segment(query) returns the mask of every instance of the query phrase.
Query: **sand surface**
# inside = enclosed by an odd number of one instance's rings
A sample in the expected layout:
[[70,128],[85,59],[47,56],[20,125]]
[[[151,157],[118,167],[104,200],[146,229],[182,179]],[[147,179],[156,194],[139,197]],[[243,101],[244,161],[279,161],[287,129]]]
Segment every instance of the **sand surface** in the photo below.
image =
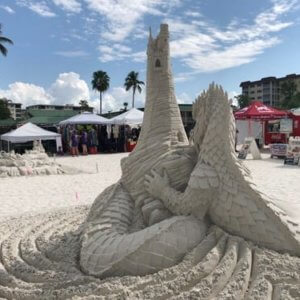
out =
[[[28,213],[33,214],[59,208],[82,205],[91,204],[94,200],[105,188],[114,183],[119,179],[121,175],[120,160],[128,155],[127,153],[119,153],[115,154],[104,154],[74,157],[59,157],[55,159],[58,163],[79,169],[86,173],[71,175],[58,175],[8,178],[0,179],[0,202],[1,206],[0,215],[0,220],[12,216],[22,215]],[[285,166],[282,159],[271,159],[269,154],[263,154],[263,160],[256,160],[248,159],[244,162],[251,171],[254,181],[260,190],[272,198],[276,198],[278,202],[300,203],[300,167],[294,166]]]
[[[300,299],[300,291],[298,287],[300,280],[300,259],[287,255],[283,256],[272,251],[256,249],[241,240],[212,229],[210,234],[198,246],[206,248],[206,252],[197,252],[197,248],[186,255],[182,262],[172,267],[147,276],[135,276],[113,277],[102,280],[83,274],[78,264],[78,254],[80,247],[79,232],[93,200],[104,188],[117,181],[121,174],[120,159],[128,154],[112,154],[83,157],[70,157],[56,158],[59,163],[83,170],[85,173],[73,175],[58,175],[27,177],[19,177],[0,179],[0,221],[6,220],[0,225],[0,298],[11,299],[173,299],[242,299],[241,294],[245,292],[249,283],[250,273],[254,288],[248,292],[254,297],[249,299]],[[278,203],[298,205],[300,192],[300,167],[283,166],[283,160],[269,159],[269,155],[264,155],[261,161],[246,160],[246,164],[251,171],[255,182],[260,189],[270,196],[276,197]],[[7,217],[12,220],[6,222]]]
[[120,162],[121,158],[127,156],[127,153],[117,154],[104,154],[74,157],[57,157],[55,162],[84,171],[85,173],[70,175],[61,175],[39,176],[26,177],[0,178],[0,202],[1,206],[0,213],[0,220],[8,217],[21,215],[29,213],[33,214],[59,208],[82,205],[83,204],[91,204],[97,196],[108,186],[114,183],[120,178],[121,174]]

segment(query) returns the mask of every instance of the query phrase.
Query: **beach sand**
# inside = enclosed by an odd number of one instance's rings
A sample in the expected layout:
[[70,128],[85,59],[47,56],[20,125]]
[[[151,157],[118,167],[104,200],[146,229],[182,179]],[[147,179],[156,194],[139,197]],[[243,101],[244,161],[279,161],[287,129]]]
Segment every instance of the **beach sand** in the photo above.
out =
[[[12,299],[153,299],[174,297],[174,299],[188,299],[194,295],[194,299],[199,299],[199,294],[217,290],[214,276],[226,275],[229,269],[235,266],[238,271],[223,291],[222,297],[216,299],[241,299],[231,295],[243,289],[235,283],[241,284],[251,271],[253,276],[267,272],[268,281],[277,282],[276,294],[288,296],[280,299],[291,299],[300,297],[300,290],[296,288],[299,277],[300,258],[279,254],[269,250],[255,250],[254,268],[248,261],[249,256],[242,257],[238,264],[232,260],[237,258],[231,248],[236,246],[236,239],[229,238],[228,247],[218,251],[221,260],[217,266],[210,263],[206,266],[194,263],[193,255],[189,254],[179,264],[151,275],[143,276],[135,276],[113,277],[102,280],[83,274],[78,264],[78,254],[80,250],[79,232],[91,205],[97,195],[121,177],[120,159],[129,154],[103,154],[84,157],[68,157],[56,158],[58,163],[80,169],[86,173],[71,175],[56,175],[28,177],[17,177],[0,179],[0,222],[2,221],[0,228],[0,298]],[[271,159],[265,153],[262,160],[255,161],[248,158],[245,163],[251,171],[255,183],[262,192],[276,199],[276,203],[290,203],[299,204],[300,186],[300,168],[296,166],[284,166],[282,160]],[[271,299],[272,289],[266,280],[258,277],[258,285],[254,288],[255,299]],[[211,274],[206,278],[202,271],[212,267]],[[280,283],[279,278],[285,278],[289,284]],[[244,250],[250,251],[244,244]]]
[[[0,216],[0,220],[12,216],[23,215],[29,213],[33,214],[59,208],[82,205],[92,204],[94,200],[105,188],[114,183],[119,179],[121,175],[120,160],[128,155],[128,153],[118,153],[114,154],[103,154],[74,157],[57,157],[56,160],[60,164],[75,168],[83,171],[84,173],[72,175],[62,175],[19,177],[0,179],[0,201],[1,205]],[[250,169],[254,181],[260,190],[272,198],[276,198],[279,201],[300,202],[300,167],[294,166],[285,166],[282,159],[271,159],[269,154],[263,154],[263,160],[252,160],[251,157],[245,161],[246,166]]]
[[93,202],[97,195],[101,193],[106,187],[116,182],[121,177],[120,159],[129,155],[126,153],[104,154],[74,157],[55,157],[56,162],[63,165],[81,170],[85,173],[70,175],[33,176],[27,177],[0,178],[0,202],[1,206],[0,213],[0,220],[12,216],[24,215],[29,213],[34,214],[47,211],[53,209],[89,204]]

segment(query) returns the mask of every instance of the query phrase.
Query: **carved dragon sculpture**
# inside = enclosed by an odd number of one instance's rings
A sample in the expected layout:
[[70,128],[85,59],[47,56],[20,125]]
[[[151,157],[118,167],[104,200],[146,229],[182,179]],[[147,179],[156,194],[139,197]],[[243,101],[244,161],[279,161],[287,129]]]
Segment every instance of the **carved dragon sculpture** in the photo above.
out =
[[[298,225],[291,220],[287,219],[287,214],[256,189],[251,182],[247,171],[237,159],[234,149],[234,137],[235,127],[227,96],[220,87],[212,84],[207,91],[202,94],[194,104],[194,114],[197,120],[197,124],[194,131],[195,143],[193,147],[198,153],[198,157],[185,189],[179,191],[170,186],[167,167],[169,159],[165,158],[156,169],[158,171],[152,171],[153,177],[146,174],[146,181],[147,191],[156,199],[161,199],[164,205],[174,216],[144,228],[144,224],[137,217],[142,215],[138,206],[134,207],[134,202],[120,181],[97,199],[88,218],[81,253],[81,266],[87,273],[101,277],[109,275],[123,275],[127,274],[142,275],[168,267],[178,262],[183,255],[200,243],[203,238],[207,227],[205,218],[207,214],[211,221],[230,233],[252,241],[257,244],[274,250],[287,251],[292,254],[300,255],[300,248],[297,231]],[[147,217],[160,206],[151,205],[150,211],[143,216]],[[182,186],[186,180],[185,173],[181,181],[178,185]],[[173,165],[178,166],[176,160],[171,160]],[[187,167],[191,170],[192,163]]]

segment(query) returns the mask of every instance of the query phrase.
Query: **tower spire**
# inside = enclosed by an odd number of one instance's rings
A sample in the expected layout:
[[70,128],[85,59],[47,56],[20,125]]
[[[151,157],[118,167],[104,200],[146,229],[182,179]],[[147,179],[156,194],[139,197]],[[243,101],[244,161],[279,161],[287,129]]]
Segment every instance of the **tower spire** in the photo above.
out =
[[188,145],[188,140],[184,128],[175,95],[174,88],[173,77],[171,68],[169,48],[169,33],[167,24],[161,24],[160,28],[160,32],[156,38],[152,38],[151,31],[150,32],[147,56],[147,75],[146,98],[144,118],[141,132],[138,143],[135,149],[122,163],[122,168],[123,174],[122,179],[125,185],[127,185],[129,191],[135,190],[144,191],[144,176],[150,169],[140,168],[141,160],[145,163],[144,165],[150,168],[161,159],[168,152],[177,146]]

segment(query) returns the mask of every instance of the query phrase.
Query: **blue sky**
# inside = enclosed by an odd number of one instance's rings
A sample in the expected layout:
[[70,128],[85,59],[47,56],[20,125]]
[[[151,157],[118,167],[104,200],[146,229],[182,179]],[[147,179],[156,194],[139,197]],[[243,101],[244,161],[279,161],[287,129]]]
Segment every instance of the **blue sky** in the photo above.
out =
[[[160,23],[168,23],[171,35],[171,55],[177,98],[180,103],[192,103],[196,96],[213,81],[221,84],[231,97],[240,93],[239,85],[241,81],[258,79],[268,76],[284,76],[291,73],[300,73],[300,20],[299,16],[300,0],[118,0],[0,0],[0,21],[3,25],[3,35],[15,41],[13,46],[8,45],[8,57],[0,57],[0,96],[4,96],[27,105],[40,103],[75,104],[81,99],[89,99],[91,104],[98,108],[98,94],[91,90],[90,84],[92,73],[97,70],[105,70],[111,78],[110,88],[105,95],[103,104],[106,111],[119,109],[125,101],[131,103],[131,93],[124,90],[123,86],[126,75],[132,70],[139,71],[141,80],[145,80],[146,63],[145,56],[149,25],[156,36]],[[136,98],[137,106],[142,106],[145,96],[144,92]]]

